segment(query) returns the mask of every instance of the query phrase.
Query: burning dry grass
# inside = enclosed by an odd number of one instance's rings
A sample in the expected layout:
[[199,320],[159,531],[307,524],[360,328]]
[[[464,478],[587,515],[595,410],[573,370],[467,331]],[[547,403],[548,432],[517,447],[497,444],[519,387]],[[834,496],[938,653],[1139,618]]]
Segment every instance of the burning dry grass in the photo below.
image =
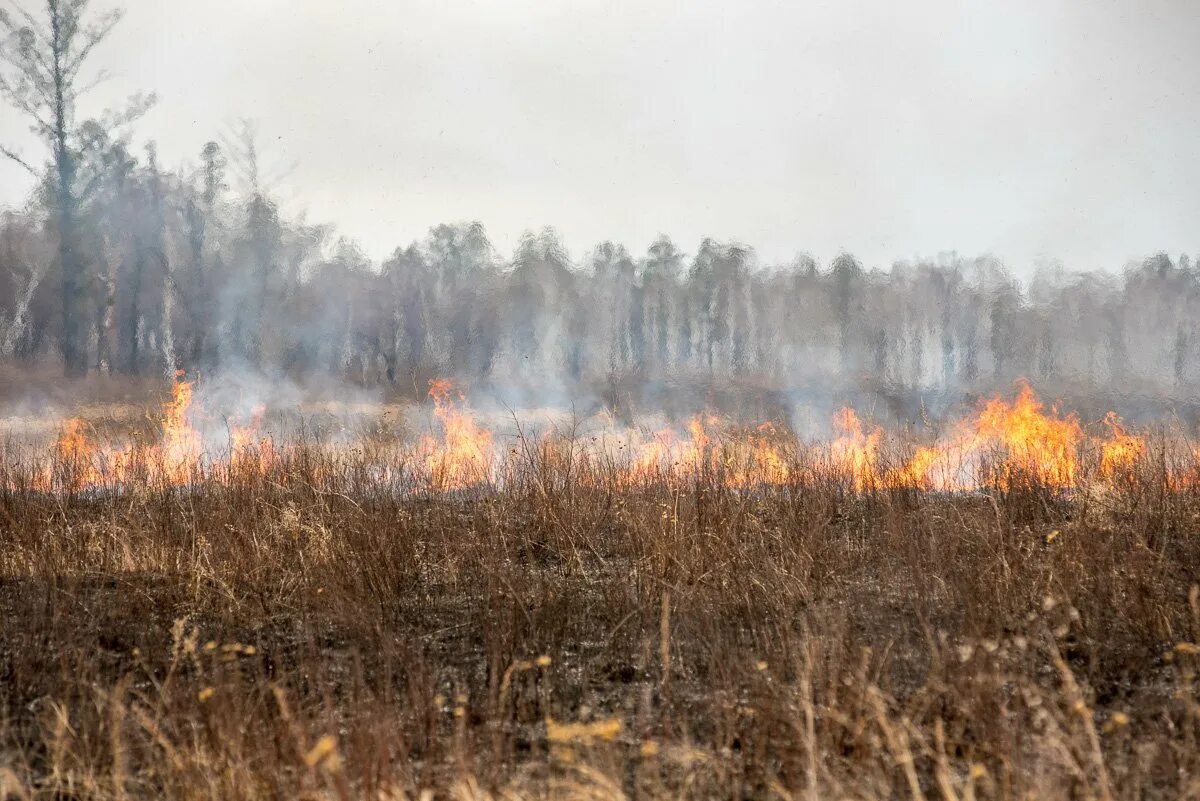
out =
[[[1200,504],[1186,442],[1125,432],[1116,420],[1092,436],[1078,420],[1041,407],[1031,393],[982,411],[938,441],[912,445],[843,413],[832,442],[805,445],[773,428],[740,428],[702,417],[686,431],[606,442],[604,434],[505,439],[479,426],[451,392],[441,397],[434,436],[404,446],[387,439],[267,438],[253,423],[221,452],[185,432],[196,428],[177,392],[147,444],[105,444],[86,426],[66,429],[46,454],[9,448],[0,475],[0,792],[16,798],[758,798],[1179,798],[1200,795],[1200,590]],[[121,454],[125,468],[103,468],[104,454]]]
[[[1027,384],[1021,384],[1012,402],[997,396],[929,442],[866,425],[852,408],[843,408],[832,417],[833,438],[819,442],[801,442],[770,422],[747,428],[713,414],[694,415],[681,429],[668,427],[651,433],[602,425],[581,436],[577,427],[565,435],[554,427],[535,437],[525,433],[514,417],[514,434],[503,438],[473,415],[464,397],[449,381],[431,381],[434,429],[414,443],[401,438],[375,438],[373,472],[380,487],[389,488],[400,478],[408,489],[441,492],[502,486],[534,456],[568,463],[573,480],[632,487],[659,482],[681,487],[702,477],[730,488],[748,490],[832,481],[849,483],[858,493],[892,489],[951,492],[1012,488],[1025,482],[1060,491],[1087,489],[1125,479],[1152,455],[1165,465],[1170,486],[1191,483],[1197,456],[1186,437],[1160,435],[1153,451],[1148,437],[1127,431],[1113,412],[1093,436],[1086,433],[1077,416],[1045,408]],[[47,463],[28,467],[7,483],[48,493],[138,486],[151,482],[179,485],[230,474],[242,468],[264,469],[279,456],[276,439],[263,428],[265,409],[258,406],[241,420],[224,419],[220,438],[201,434],[190,381],[176,380],[153,434],[102,442],[82,418],[68,418],[60,426]],[[323,444],[326,451],[358,451],[368,437],[353,435]]]

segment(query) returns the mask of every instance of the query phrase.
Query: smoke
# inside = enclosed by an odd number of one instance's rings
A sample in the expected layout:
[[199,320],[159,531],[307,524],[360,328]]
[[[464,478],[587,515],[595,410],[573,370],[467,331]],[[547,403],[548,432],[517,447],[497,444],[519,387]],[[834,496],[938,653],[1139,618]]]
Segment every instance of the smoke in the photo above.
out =
[[[749,244],[704,239],[689,251],[661,235],[643,253],[611,241],[572,255],[552,228],[525,236],[510,257],[496,252],[480,223],[442,224],[377,264],[329,227],[283,216],[258,176],[252,145],[228,159],[250,177],[236,193],[225,184],[222,147],[207,145],[198,169],[163,172],[151,156],[143,163],[119,141],[103,142],[95,166],[98,188],[84,207],[87,362],[105,381],[138,381],[183,372],[199,377],[203,403],[222,416],[330,399],[379,403],[422,401],[433,378],[452,378],[484,413],[554,409],[585,418],[602,412],[627,425],[657,415],[674,422],[708,409],[742,420],[777,420],[814,434],[844,404],[895,425],[936,422],[1012,387],[1019,378],[1087,415],[1114,409],[1133,422],[1175,413],[1188,424],[1200,417],[1200,274],[1189,257],[1158,254],[1112,271],[1068,272],[1048,262],[1027,282],[1018,281],[997,257],[942,256],[875,267],[842,252],[824,264],[808,254],[782,264],[764,263]],[[55,235],[38,203],[0,219],[0,361],[20,371],[53,369],[61,325],[58,266],[49,262]]]

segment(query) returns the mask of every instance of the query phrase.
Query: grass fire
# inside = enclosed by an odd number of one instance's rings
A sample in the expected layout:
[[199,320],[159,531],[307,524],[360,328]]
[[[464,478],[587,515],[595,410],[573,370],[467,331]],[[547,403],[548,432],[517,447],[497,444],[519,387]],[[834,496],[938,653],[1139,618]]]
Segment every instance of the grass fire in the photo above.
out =
[[48,431],[9,420],[0,471],[4,683],[6,779],[15,792],[63,796],[280,797],[575,797],[582,798],[754,796],[805,797],[1183,797],[1192,793],[1200,718],[1200,616],[1197,457],[1180,427],[1126,428],[1113,413],[1093,421],[1040,400],[1029,382],[976,403],[934,430],[882,427],[849,406],[836,411],[823,438],[803,438],[781,420],[738,422],[711,409],[666,427],[619,425],[609,413],[527,422],[474,410],[465,387],[436,379],[423,403],[385,407],[253,408],[236,420],[206,408],[204,383],[177,375],[162,403],[122,417],[67,417]]
[[635,0],[129,2],[128,14],[108,0],[0,0],[0,801],[1200,801],[1200,259],[1193,249],[1200,212],[1200,2],[1098,3],[806,2]]
[[[1189,484],[1196,470],[1196,452],[1183,430],[1138,434],[1127,431],[1114,411],[1086,432],[1077,415],[1046,408],[1027,382],[1019,382],[1011,399],[997,396],[930,437],[914,430],[892,431],[863,422],[852,407],[842,407],[832,416],[829,439],[808,441],[787,432],[778,420],[741,425],[714,412],[695,414],[679,426],[656,429],[616,426],[609,415],[594,421],[554,421],[538,434],[524,430],[514,416],[509,433],[490,429],[472,413],[464,395],[449,380],[430,381],[431,430],[412,442],[400,437],[386,444],[386,468],[376,473],[382,485],[394,478],[407,492],[423,494],[471,489],[500,489],[531,464],[547,458],[570,465],[577,481],[613,482],[625,488],[657,484],[678,488],[702,479],[737,490],[804,485],[819,481],[843,484],[857,492],[892,490],[967,492],[1032,485],[1060,492],[1100,490],[1136,475],[1152,456],[1161,465],[1168,488]],[[214,417],[193,407],[193,382],[177,378],[151,437],[101,441],[84,418],[64,419],[46,452],[9,447],[8,488],[54,493],[132,489],[151,483],[179,485],[206,480],[227,480],[246,470],[270,471],[294,452],[313,452],[315,443],[268,430],[261,405],[244,421],[228,421],[215,437],[202,434]],[[335,443],[315,446],[316,451],[334,461],[362,453],[361,444],[343,434]],[[380,443],[375,444],[373,458],[381,458]]]

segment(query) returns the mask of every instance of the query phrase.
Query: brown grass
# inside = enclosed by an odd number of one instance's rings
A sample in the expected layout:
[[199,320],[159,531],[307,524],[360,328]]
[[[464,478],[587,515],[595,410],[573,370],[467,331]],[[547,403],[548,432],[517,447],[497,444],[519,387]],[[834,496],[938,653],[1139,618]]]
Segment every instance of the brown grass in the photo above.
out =
[[736,492],[707,475],[681,485],[652,480],[622,488],[604,464],[583,467],[552,447],[528,446],[504,487],[461,493],[382,490],[371,471],[381,457],[370,448],[339,452],[298,441],[277,460],[224,472],[200,472],[189,486],[114,486],[99,492],[39,494],[18,479],[30,466],[10,448],[0,480],[0,797],[79,799],[757,798],[804,799],[1179,798],[1200,796],[1200,596],[1200,494],[1168,486],[1160,459],[1103,492],[1056,493],[1036,486],[966,495],[858,491],[832,478]]

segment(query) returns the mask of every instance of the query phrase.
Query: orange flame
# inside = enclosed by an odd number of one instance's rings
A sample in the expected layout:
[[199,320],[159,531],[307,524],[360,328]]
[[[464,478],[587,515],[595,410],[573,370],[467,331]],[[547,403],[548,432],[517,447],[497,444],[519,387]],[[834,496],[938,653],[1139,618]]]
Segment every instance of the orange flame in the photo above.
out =
[[161,481],[175,485],[184,484],[191,480],[204,457],[203,439],[192,423],[193,383],[182,380],[182,373],[178,373],[172,387],[171,400],[163,404],[161,419],[161,437],[158,442],[145,446],[128,443],[116,446],[103,444],[93,439],[80,418],[70,418],[62,424],[52,450],[59,469],[59,475],[45,474],[38,482],[40,489],[85,490],[108,484],[126,484],[147,481]]
[[1109,431],[1109,437],[1101,446],[1100,472],[1103,477],[1110,478],[1130,475],[1135,465],[1146,455],[1146,444],[1144,440],[1125,431],[1119,418],[1114,411],[1106,415],[1104,422]]
[[264,405],[257,405],[251,410],[249,423],[242,425],[233,424],[230,428],[229,440],[230,438],[229,459],[231,469],[260,471],[277,456],[271,441],[263,435],[263,420],[266,410]]
[[99,483],[103,478],[96,464],[96,458],[99,450],[86,429],[84,421],[78,418],[69,418],[62,425],[51,449],[60,474],[56,476],[46,475],[38,482],[40,490],[49,490],[56,484],[67,490],[81,490]]
[[793,468],[779,442],[779,434],[771,423],[764,423],[756,428],[744,441],[735,440],[727,444],[723,478],[726,485],[737,488],[745,488],[761,485],[777,486],[789,483],[793,476]]
[[883,431],[877,427],[868,432],[864,432],[862,424],[854,410],[849,407],[844,407],[834,414],[833,425],[839,436],[830,444],[830,454],[833,460],[834,469],[849,477],[856,489],[861,491],[878,483],[879,476],[876,470],[878,445]]
[[1054,414],[1048,416],[1042,412],[1043,406],[1027,383],[1022,383],[1016,399],[1010,404],[997,397],[986,405],[976,424],[977,436],[1004,449],[995,476],[1001,486],[1009,486],[1020,476],[1051,487],[1064,488],[1074,486],[1078,469],[1078,447],[1084,436],[1076,415],[1070,414],[1061,418]]
[[[616,463],[600,457],[594,463],[615,465],[617,481],[624,487],[664,481],[674,485],[699,477],[738,490],[784,485],[809,476],[834,476],[861,492],[901,488],[925,491],[961,491],[987,487],[1010,488],[1026,481],[1056,489],[1076,489],[1088,476],[1108,481],[1129,475],[1148,452],[1144,438],[1127,432],[1114,412],[1105,417],[1106,435],[1089,439],[1075,414],[1060,414],[1056,407],[1046,408],[1025,382],[1011,401],[996,396],[937,440],[905,451],[905,440],[861,419],[850,406],[839,410],[832,419],[834,435],[829,442],[805,445],[765,424],[750,430],[708,413],[691,417],[681,429],[666,428],[643,438],[627,432]],[[194,479],[200,466],[214,464],[193,421],[194,384],[177,376],[170,401],[162,407],[160,440],[150,445],[102,446],[80,418],[65,420],[51,448],[55,464],[35,478],[35,486],[46,491],[77,490],[96,486],[154,481],[180,485]],[[457,490],[503,481],[511,464],[499,462],[492,432],[473,416],[460,392],[447,380],[431,381],[429,392],[439,432],[421,438],[417,452],[416,476],[434,490]],[[227,465],[240,471],[265,472],[280,456],[262,432],[263,408],[258,407],[246,423],[230,426]],[[539,446],[545,464],[555,463],[562,443],[547,437]],[[1181,486],[1188,479],[1176,469],[1171,480]],[[591,457],[581,453],[582,463],[591,464]]]
[[440,490],[457,490],[488,483],[494,475],[493,434],[478,424],[465,408],[465,400],[461,394],[454,391],[452,382],[440,379],[430,382],[429,397],[433,398],[434,412],[443,429],[443,438],[440,443],[429,435],[424,438],[421,449],[431,486]]
[[199,432],[193,427],[190,414],[193,398],[193,384],[183,380],[181,371],[177,376],[172,388],[172,399],[164,407],[162,422],[162,436],[160,452],[162,469],[169,483],[180,484],[186,481],[191,468],[199,459],[203,452],[202,439]]

